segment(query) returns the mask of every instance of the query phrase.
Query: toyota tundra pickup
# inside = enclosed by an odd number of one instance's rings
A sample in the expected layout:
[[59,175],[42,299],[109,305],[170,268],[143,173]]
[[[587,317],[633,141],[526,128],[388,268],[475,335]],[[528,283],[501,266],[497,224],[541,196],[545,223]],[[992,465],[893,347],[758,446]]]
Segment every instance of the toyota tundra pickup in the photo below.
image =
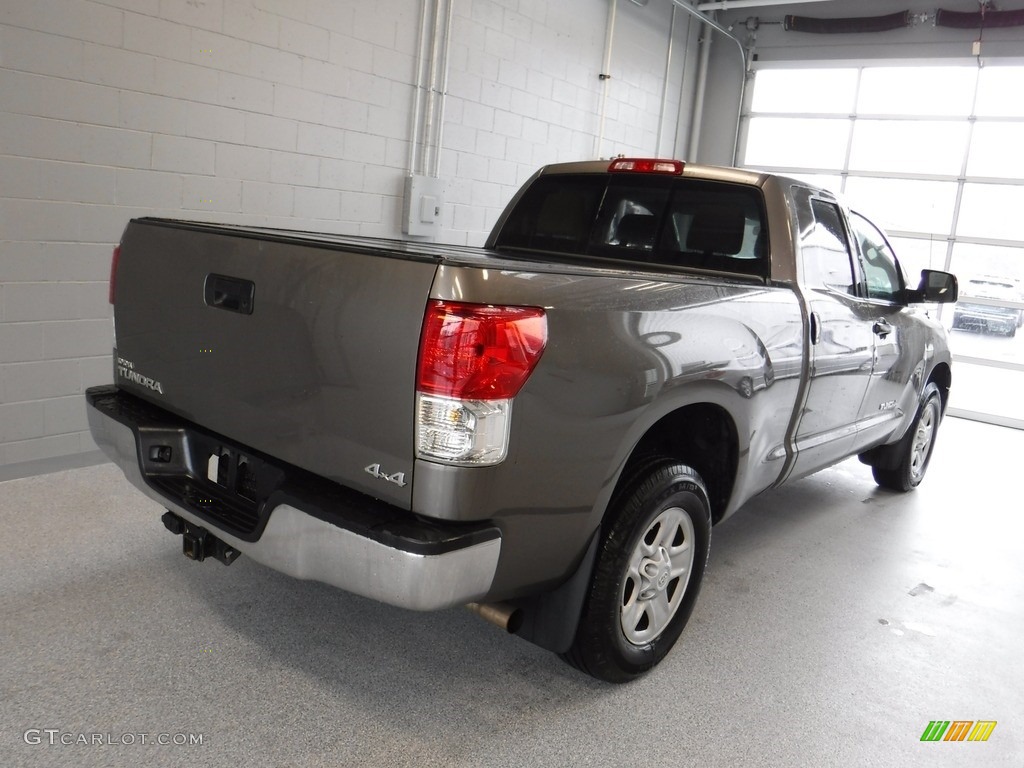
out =
[[623,682],[650,670],[676,642],[694,606],[709,554],[712,527],[762,492],[859,454],[881,486],[907,492],[922,481],[951,389],[951,359],[943,329],[925,305],[957,300],[956,277],[927,269],[910,284],[882,232],[827,191],[776,175],[663,160],[621,159],[544,166],[514,196],[482,249],[151,218],[132,219],[114,253],[110,289],[115,321],[114,384],[87,391],[91,434],[132,483],[167,510],[162,519],[191,559],[231,563],[241,554],[291,576],[319,581],[396,606],[426,611],[465,605],[604,681]]

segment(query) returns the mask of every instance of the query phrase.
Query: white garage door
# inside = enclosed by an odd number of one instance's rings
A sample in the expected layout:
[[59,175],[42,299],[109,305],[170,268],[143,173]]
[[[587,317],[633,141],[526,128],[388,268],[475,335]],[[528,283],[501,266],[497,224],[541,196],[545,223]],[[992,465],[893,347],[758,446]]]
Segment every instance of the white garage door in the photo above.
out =
[[960,279],[961,301],[954,307],[943,307],[940,314],[950,333],[955,362],[952,408],[956,414],[1024,428],[1024,264],[1024,67],[989,64],[981,68],[974,62],[961,66],[882,66],[761,69],[756,73],[748,112],[744,117],[742,155],[745,166],[787,173],[845,194],[850,204],[889,230],[896,251],[912,279],[925,267],[954,271]]

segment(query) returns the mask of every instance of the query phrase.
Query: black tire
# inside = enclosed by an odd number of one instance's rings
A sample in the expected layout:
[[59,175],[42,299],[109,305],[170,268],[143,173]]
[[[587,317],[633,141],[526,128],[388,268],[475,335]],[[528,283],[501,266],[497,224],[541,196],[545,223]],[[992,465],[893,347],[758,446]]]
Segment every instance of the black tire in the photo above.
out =
[[879,486],[899,492],[907,492],[917,487],[923,479],[933,451],[942,414],[942,403],[938,387],[933,381],[925,387],[915,419],[907,433],[897,444],[898,460],[895,467],[891,469],[872,467],[873,477]]
[[709,553],[711,525],[710,505],[705,485],[695,469],[663,457],[643,463],[615,496],[607,516],[593,575],[573,646],[562,658],[589,675],[613,683],[627,682],[645,673],[663,659],[679,637],[695,605]]

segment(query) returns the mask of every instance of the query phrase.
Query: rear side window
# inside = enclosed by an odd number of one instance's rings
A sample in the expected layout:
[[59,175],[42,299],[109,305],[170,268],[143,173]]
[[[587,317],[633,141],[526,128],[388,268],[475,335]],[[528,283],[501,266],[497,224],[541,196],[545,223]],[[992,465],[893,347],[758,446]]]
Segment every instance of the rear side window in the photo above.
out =
[[540,177],[525,193],[503,226],[495,247],[579,254],[662,265],[691,267],[767,277],[769,264],[763,200],[759,190],[748,186],[689,179],[623,174]]
[[800,237],[800,248],[803,264],[805,284],[811,287],[821,287],[857,296],[857,283],[853,269],[849,247],[839,208],[833,202],[811,197],[810,205],[813,216],[810,226],[802,226]]

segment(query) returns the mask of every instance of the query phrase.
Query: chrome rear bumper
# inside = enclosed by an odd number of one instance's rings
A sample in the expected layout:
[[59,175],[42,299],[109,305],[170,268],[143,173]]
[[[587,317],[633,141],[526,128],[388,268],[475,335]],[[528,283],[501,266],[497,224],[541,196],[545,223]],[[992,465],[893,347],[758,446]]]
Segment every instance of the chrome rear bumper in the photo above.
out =
[[[117,397],[124,397],[112,387],[99,387],[87,392],[89,425],[95,442],[122,470],[129,481],[149,497],[194,525],[199,526],[258,562],[296,578],[319,581],[384,603],[415,610],[437,610],[485,598],[492,584],[502,546],[499,532],[494,528],[446,530],[411,520],[399,533],[369,529],[363,523],[347,525],[344,510],[331,510],[332,520],[323,519],[323,509],[306,508],[292,493],[287,503],[278,503],[266,513],[266,523],[255,540],[247,540],[205,517],[184,498],[173,497],[147,479],[140,427],[146,429],[134,407],[117,412]],[[184,433],[188,428],[175,428]]]

